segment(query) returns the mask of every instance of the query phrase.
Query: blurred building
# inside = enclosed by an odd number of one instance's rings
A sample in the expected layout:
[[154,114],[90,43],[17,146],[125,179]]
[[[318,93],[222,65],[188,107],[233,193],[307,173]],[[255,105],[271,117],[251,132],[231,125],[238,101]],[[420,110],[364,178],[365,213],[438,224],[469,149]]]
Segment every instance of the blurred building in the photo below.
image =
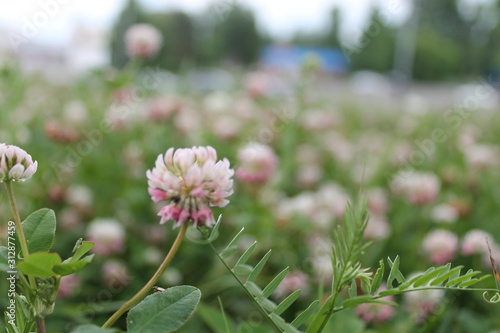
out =
[[[60,41],[49,43],[42,40],[24,38],[21,32],[15,31],[9,31],[0,29],[0,34],[7,37],[0,40],[0,64],[7,62],[11,62],[18,63],[21,69],[25,72],[30,74],[37,73],[53,81],[62,83],[93,68],[103,67],[109,64],[109,33],[105,30],[85,25],[79,25],[74,29],[71,37],[66,41]],[[11,35],[21,41],[16,48],[12,44]]]
[[348,62],[341,50],[332,48],[318,48],[294,46],[271,45],[264,48],[261,53],[260,62],[261,66],[267,69],[271,69],[289,71],[295,72],[300,70],[300,69],[308,59],[308,57],[315,57],[318,62],[320,68],[323,72],[338,75],[345,75],[348,71]]

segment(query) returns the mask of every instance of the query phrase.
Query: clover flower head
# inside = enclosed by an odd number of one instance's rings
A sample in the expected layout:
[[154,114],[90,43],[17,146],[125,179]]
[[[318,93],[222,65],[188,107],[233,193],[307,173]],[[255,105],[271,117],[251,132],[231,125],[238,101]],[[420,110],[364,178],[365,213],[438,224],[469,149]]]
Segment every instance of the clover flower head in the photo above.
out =
[[278,163],[278,159],[274,151],[267,145],[256,143],[250,143],[241,149],[238,153],[238,159],[241,165],[237,170],[236,173],[237,178],[245,182],[252,183],[266,183],[271,179],[275,172]]
[[0,143],[0,183],[4,182],[17,181],[21,182],[30,179],[37,170],[38,165],[37,161],[33,162],[32,157],[24,150],[16,146]]
[[440,265],[444,264],[454,259],[456,252],[458,248],[458,237],[453,233],[449,231],[441,229],[439,229],[431,232],[425,237],[422,243],[422,250],[428,257],[431,262]]
[[87,236],[88,240],[94,242],[95,245],[92,251],[99,255],[109,256],[115,254],[120,253],[124,251],[125,234],[125,230],[122,224],[117,220],[109,218],[97,218],[89,224],[87,231]]
[[180,226],[190,220],[194,222],[195,226],[213,226],[215,222],[210,206],[225,207],[229,201],[225,198],[233,193],[233,182],[232,177],[234,173],[227,159],[217,161],[217,154],[214,148],[208,146],[177,149],[171,148],[166,151],[165,155],[159,155],[154,168],[147,171],[149,193],[154,202],[169,200],[169,204],[164,206],[157,215],[161,217],[161,224],[170,220],[174,220],[174,228]]
[[133,58],[150,58],[157,54],[162,44],[162,35],[155,27],[149,24],[136,24],[127,29],[125,36],[125,42],[127,54]]

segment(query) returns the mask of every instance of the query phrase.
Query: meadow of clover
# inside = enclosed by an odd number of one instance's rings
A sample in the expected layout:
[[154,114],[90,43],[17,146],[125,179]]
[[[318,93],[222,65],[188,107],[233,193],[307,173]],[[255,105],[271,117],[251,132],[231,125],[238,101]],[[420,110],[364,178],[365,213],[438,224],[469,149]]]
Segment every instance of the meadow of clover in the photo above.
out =
[[[453,107],[420,108],[394,95],[394,103],[381,103],[371,95],[332,94],[312,57],[295,73],[230,70],[231,84],[224,89],[200,88],[202,79],[187,71],[174,75],[158,68],[140,66],[141,59],[155,53],[155,33],[140,25],[134,33],[148,36],[152,46],[128,33],[128,52],[133,58],[125,68],[95,70],[67,83],[52,82],[41,76],[23,74],[13,62],[0,67],[0,271],[0,305],[6,325],[0,325],[0,332],[336,332],[496,332],[500,326],[493,263],[500,263],[500,119],[498,109],[482,107],[484,97],[498,94],[492,86],[478,84],[467,90]],[[16,235],[16,324],[9,323],[10,283],[9,239],[19,227],[12,209],[11,189],[26,233],[26,254],[20,237]],[[145,302],[165,293],[164,313],[143,319],[156,310]],[[171,251],[175,254],[152,285],[147,284]],[[137,301],[111,319],[129,298]],[[32,213],[44,208],[38,217],[26,218]],[[61,258],[53,262],[49,254],[59,253]],[[125,313],[148,295],[144,303]],[[56,222],[48,222],[53,210]],[[144,293],[136,295],[146,285]]]

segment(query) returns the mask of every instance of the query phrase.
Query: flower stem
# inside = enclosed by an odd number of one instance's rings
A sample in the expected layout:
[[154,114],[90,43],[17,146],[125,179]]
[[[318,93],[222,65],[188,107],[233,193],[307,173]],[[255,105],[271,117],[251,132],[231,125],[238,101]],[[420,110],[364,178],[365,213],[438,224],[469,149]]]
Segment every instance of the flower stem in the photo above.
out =
[[109,328],[113,324],[128,310],[145,297],[148,292],[150,292],[169,264],[175,255],[181,244],[186,232],[188,225],[187,223],[184,223],[181,229],[168,253],[164,260],[159,267],[156,272],[153,276],[140,291],[118,309],[102,326],[102,328]]
[[36,319],[37,333],[44,333],[48,332],[46,330],[44,318],[40,318],[40,317]]
[[[5,183],[7,191],[11,208],[13,215],[21,248],[23,258],[25,259],[29,256],[29,252],[20,217],[15,198],[13,191],[11,182],[9,181]],[[33,276],[28,276],[30,284],[33,289],[36,289],[36,282]]]

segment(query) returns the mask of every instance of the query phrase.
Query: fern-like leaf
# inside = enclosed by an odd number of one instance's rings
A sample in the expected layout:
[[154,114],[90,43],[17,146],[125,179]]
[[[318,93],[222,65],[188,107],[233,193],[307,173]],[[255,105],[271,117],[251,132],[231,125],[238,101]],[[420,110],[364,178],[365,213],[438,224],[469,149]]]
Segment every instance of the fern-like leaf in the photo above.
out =
[[[210,241],[209,244],[220,260],[242,287],[255,304],[262,314],[268,319],[270,323],[278,332],[291,333],[303,333],[298,328],[301,324],[308,320],[317,308],[317,302],[312,304],[293,321],[294,325],[287,322],[281,316],[297,299],[300,294],[300,290],[295,291],[287,297],[278,305],[269,299],[269,298],[286,276],[289,270],[288,266],[270,281],[267,286],[262,289],[254,282],[262,271],[271,254],[270,249],[255,266],[251,266],[248,262],[258,243],[256,241],[242,253],[233,266],[226,260],[233,256],[237,251],[237,245],[239,240],[243,234],[244,230],[243,227],[222,251],[218,252]],[[211,233],[204,236],[208,239],[215,239]],[[239,277],[247,276],[245,282]]]

